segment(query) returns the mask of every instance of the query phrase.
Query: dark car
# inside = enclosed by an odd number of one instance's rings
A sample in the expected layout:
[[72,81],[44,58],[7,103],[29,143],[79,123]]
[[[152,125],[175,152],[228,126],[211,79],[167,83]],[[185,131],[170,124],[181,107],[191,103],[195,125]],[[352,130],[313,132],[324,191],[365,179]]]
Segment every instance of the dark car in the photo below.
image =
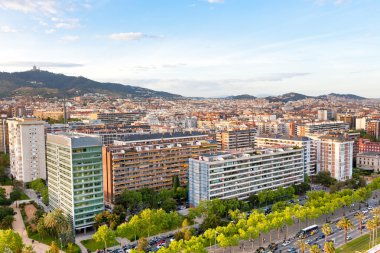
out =
[[278,249],[278,244],[274,243],[272,243],[268,245],[268,249],[273,251]]
[[263,247],[259,247],[258,250],[257,248],[255,252],[258,253],[264,253],[265,252],[265,248]]

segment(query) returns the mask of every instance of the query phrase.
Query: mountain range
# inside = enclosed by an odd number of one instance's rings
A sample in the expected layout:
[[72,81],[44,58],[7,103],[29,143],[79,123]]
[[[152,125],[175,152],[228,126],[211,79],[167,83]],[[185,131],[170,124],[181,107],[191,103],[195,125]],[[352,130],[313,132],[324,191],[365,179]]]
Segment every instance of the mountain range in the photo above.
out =
[[[153,90],[136,86],[105,82],[97,82],[81,76],[77,77],[54,73],[37,69],[27,71],[10,73],[6,72],[0,72],[0,97],[4,97],[16,95],[38,95],[46,97],[59,97],[66,96],[70,97],[75,96],[82,95],[86,93],[99,93],[106,94],[118,97],[147,98],[153,98],[155,97],[171,99],[176,99],[185,98],[180,95],[167,92]],[[351,94],[339,94],[333,93],[314,97],[292,92],[277,96],[269,96],[264,97],[271,102],[283,102],[296,101],[308,98],[326,99],[331,98],[337,98],[361,100],[366,98]],[[232,96],[225,97],[226,99],[237,100],[243,100],[256,99],[257,97],[247,94]]]
[[153,97],[170,98],[181,98],[182,96],[166,92],[153,90],[134,86],[115,83],[106,83],[94,81],[81,76],[77,77],[73,76],[68,76],[35,69],[30,71],[9,73],[5,72],[0,72],[0,96],[3,97],[15,95],[39,95],[47,97],[77,96],[86,93],[99,93],[112,95],[118,97],[126,97],[149,98]]

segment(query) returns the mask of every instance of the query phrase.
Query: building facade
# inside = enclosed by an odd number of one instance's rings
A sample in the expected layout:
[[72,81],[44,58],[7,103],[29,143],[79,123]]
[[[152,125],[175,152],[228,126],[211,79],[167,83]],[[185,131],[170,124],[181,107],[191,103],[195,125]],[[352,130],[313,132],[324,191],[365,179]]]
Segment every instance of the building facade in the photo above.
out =
[[125,124],[129,125],[136,121],[140,120],[141,118],[144,114],[143,114],[139,112],[113,112],[107,113],[99,112],[90,115],[90,119],[94,119],[99,120],[107,124]]
[[322,121],[326,121],[334,119],[333,118],[333,114],[332,110],[328,109],[322,109],[318,110],[318,120]]
[[352,178],[353,149],[353,141],[349,141],[345,139],[341,138],[327,137],[320,137],[317,143],[317,173],[321,171],[326,171],[330,172],[331,176],[340,181],[346,180]]
[[256,134],[256,129],[252,128],[253,129],[241,130],[234,130],[217,132],[216,137],[217,142],[220,150],[236,150],[242,148],[253,148],[254,146],[254,138]]
[[0,115],[0,153],[8,153],[9,151],[9,138],[8,129],[8,125],[6,121],[7,119],[6,115]]
[[380,120],[372,120],[368,122],[367,121],[366,133],[378,139],[380,138]]
[[74,133],[62,133],[60,134],[47,134],[47,164],[48,176],[49,206],[53,209],[59,208],[71,218],[73,227],[76,231],[84,230],[93,226],[95,215],[104,210],[103,177],[101,142],[99,137]]
[[287,187],[304,181],[304,173],[303,150],[286,147],[285,148],[248,150],[235,152],[234,151],[224,152],[213,155],[208,155],[200,156],[196,159],[189,159],[189,202],[191,206],[198,206],[201,201],[216,199],[246,199],[251,195],[264,190],[273,190],[279,187]]
[[335,132],[338,131],[345,131],[349,130],[349,124],[344,122],[338,121],[328,121],[326,122],[319,122],[309,123],[297,125],[297,135],[300,136],[307,136],[315,134],[326,134],[333,131]]
[[178,176],[181,184],[186,187],[188,179],[188,159],[200,155],[217,151],[217,144],[208,142],[208,134],[194,133],[154,134],[137,135],[129,136],[123,141],[115,141],[115,145],[107,147],[103,147],[104,191],[106,202],[112,203],[124,190],[136,190],[144,188],[150,188],[156,190],[172,188],[172,180],[174,176]]
[[16,180],[24,182],[24,183],[32,181],[38,178],[46,179],[45,141],[44,121],[40,121],[35,118],[15,118],[7,120],[8,126],[9,145],[10,165],[10,170],[11,174]]
[[357,156],[357,167],[361,169],[374,171],[375,172],[379,172],[380,170],[380,152],[366,152],[362,153],[359,153]]
[[259,148],[275,148],[279,146],[299,147],[304,150],[304,162],[305,174],[310,176],[316,174],[316,144],[314,140],[308,137],[291,136],[273,135],[260,135],[255,137],[255,146]]
[[366,139],[360,138],[358,141],[358,153],[369,152],[380,152],[380,142],[373,142],[368,139]]

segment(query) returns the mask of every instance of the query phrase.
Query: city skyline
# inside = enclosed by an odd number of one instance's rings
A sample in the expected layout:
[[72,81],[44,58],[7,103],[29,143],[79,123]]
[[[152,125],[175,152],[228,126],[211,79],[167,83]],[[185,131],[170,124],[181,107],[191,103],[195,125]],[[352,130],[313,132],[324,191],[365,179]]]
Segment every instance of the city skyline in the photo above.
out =
[[54,0],[39,2],[20,0],[15,1],[1,0],[0,5],[0,60],[1,71],[25,71],[35,64],[42,69],[69,75],[84,76],[94,80],[116,82],[175,93],[185,96],[197,96],[212,97],[244,94],[259,95],[276,95],[288,92],[296,92],[308,95],[318,95],[332,93],[352,93],[371,98],[380,91],[379,81],[380,77],[374,66],[380,62],[379,47],[379,19],[377,15],[380,5],[374,1],[342,0],[269,1],[209,0],[163,1],[58,1]]

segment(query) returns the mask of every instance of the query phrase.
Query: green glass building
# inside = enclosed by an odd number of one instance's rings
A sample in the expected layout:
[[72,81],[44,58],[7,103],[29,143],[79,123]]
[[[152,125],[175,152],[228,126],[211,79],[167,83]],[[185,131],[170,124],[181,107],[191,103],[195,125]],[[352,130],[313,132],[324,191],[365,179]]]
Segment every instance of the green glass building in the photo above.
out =
[[88,228],[93,227],[95,215],[104,210],[103,175],[102,160],[102,145],[100,137],[90,135],[74,133],[62,133],[58,134],[47,134],[47,145],[46,149],[47,157],[46,161],[47,163],[48,188],[49,196],[49,205],[51,209],[61,208],[72,220],[72,225],[76,232],[85,230]]

